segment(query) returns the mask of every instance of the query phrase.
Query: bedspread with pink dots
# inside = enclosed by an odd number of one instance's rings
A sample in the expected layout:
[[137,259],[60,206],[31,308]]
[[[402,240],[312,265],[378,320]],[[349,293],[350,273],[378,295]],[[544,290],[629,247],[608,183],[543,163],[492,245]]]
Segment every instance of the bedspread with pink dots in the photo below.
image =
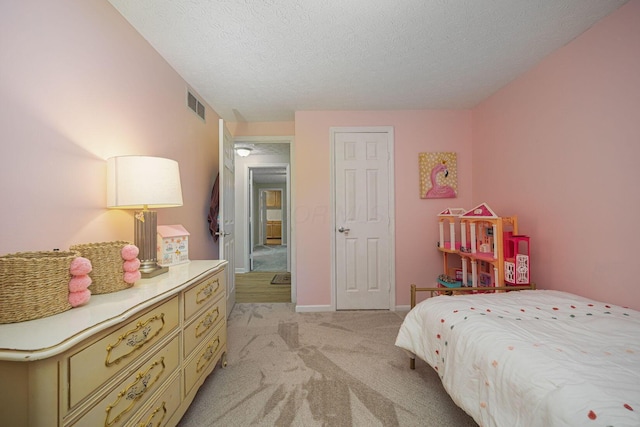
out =
[[447,296],[436,297],[425,300],[408,313],[397,336],[396,345],[414,354],[435,369],[453,400],[482,426],[510,426],[640,426],[640,311],[592,300],[559,291],[537,290],[505,293]]

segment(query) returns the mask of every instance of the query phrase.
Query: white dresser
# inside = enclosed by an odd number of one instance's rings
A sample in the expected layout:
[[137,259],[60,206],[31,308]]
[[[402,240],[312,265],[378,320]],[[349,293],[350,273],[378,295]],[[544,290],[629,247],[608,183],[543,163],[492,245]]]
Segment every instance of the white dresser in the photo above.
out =
[[154,278],[141,280],[131,288],[114,293],[92,296],[89,303],[56,315],[25,322],[0,325],[0,425],[13,426],[175,426],[192,401],[200,386],[218,363],[226,364],[225,261],[191,261],[187,264],[172,266],[169,272]]

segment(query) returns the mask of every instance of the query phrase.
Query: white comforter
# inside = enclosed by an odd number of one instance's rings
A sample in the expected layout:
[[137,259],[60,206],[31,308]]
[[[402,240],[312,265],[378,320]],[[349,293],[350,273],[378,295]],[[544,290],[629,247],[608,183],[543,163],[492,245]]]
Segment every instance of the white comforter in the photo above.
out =
[[535,290],[518,292],[434,297],[423,301],[407,314],[396,340],[396,345],[420,357],[436,370],[452,399],[482,426],[616,426],[640,426],[640,312],[556,291]]

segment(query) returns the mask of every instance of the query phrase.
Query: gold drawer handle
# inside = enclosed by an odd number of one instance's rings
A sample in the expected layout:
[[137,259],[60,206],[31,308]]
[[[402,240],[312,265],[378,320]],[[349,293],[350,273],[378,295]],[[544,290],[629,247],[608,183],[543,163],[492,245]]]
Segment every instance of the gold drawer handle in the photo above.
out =
[[[123,359],[129,356],[159,334],[165,326],[164,313],[159,314],[161,315],[155,315],[144,322],[139,321],[134,329],[127,332],[120,336],[115,344],[107,346],[106,350],[107,354],[105,365],[108,367],[118,363]],[[123,343],[130,348],[130,351],[112,360],[110,360],[112,356],[111,352]],[[158,321],[162,322],[160,326],[156,331],[152,333],[153,329],[153,324]]]
[[[200,304],[205,301],[213,295],[217,293],[220,287],[220,283],[217,277],[215,280],[209,283],[203,288],[198,291],[196,297],[196,304]],[[217,285],[215,289],[212,288],[215,283]],[[201,293],[203,297],[201,299]]]
[[[161,357],[160,359],[151,364],[145,372],[139,372],[136,376],[135,381],[118,393],[116,400],[111,405],[107,406],[105,422],[105,427],[109,427],[119,421],[125,414],[129,412],[140,398],[158,381],[165,369],[164,357]],[[127,401],[129,401],[129,405],[111,420],[109,419],[112,411],[120,402],[123,398]],[[156,366],[161,366],[160,371],[153,378],[151,372]]]
[[[214,355],[217,351],[220,346],[220,338],[218,335],[214,341],[209,344],[200,357],[197,363],[196,373],[200,373],[202,369],[203,369],[207,366]],[[204,362],[201,366],[200,362],[204,359]],[[215,344],[215,348],[213,348],[214,346]]]
[[[215,324],[218,319],[220,315],[219,311],[219,307],[216,307],[215,309],[208,313],[204,319],[200,321],[195,330],[196,334],[195,335],[197,339],[208,330],[211,326]],[[205,328],[200,331],[201,325]],[[212,316],[215,314],[215,317]]]
[[[139,427],[160,427],[166,415],[167,411],[166,406],[166,402],[163,401],[161,406],[157,407],[150,416],[146,420],[141,422],[136,425]],[[153,420],[159,412],[162,415],[156,424]]]

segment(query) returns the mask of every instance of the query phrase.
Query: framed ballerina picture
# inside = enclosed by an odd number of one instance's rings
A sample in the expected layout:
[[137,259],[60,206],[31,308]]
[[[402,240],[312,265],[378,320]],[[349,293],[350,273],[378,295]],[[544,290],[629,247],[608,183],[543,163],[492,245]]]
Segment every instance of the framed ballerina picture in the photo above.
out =
[[420,194],[420,198],[426,199],[437,198],[455,198],[457,195],[457,158],[456,153],[450,152],[434,152],[432,153],[419,153]]

